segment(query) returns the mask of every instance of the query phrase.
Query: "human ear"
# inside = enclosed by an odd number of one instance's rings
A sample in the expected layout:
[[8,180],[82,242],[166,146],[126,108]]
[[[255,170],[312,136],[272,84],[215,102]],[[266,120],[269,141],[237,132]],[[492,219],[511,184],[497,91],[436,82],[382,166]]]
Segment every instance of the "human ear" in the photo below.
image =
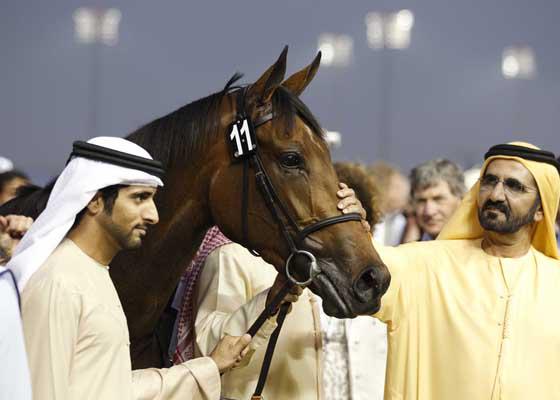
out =
[[540,222],[544,217],[544,213],[542,208],[542,204],[541,206],[540,204],[536,212],[535,213],[534,218],[534,222]]
[[89,214],[92,215],[96,215],[103,211],[104,207],[104,203],[101,196],[97,193],[92,200],[88,203],[87,208]]

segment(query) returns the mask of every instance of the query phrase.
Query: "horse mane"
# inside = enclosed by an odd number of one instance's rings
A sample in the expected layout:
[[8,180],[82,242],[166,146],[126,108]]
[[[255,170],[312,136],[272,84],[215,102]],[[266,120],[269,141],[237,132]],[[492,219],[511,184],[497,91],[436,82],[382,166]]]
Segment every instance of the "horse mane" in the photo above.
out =
[[[234,85],[242,78],[243,74],[235,73],[229,80],[221,91],[190,103],[141,127],[126,137],[147,150],[153,158],[161,162],[167,168],[182,162],[191,160],[200,154],[204,154],[207,148],[222,132],[218,129],[220,124],[219,113],[221,103],[225,95],[242,87]],[[313,133],[324,140],[323,131],[317,120],[304,103],[287,89],[279,86],[273,96],[273,108],[275,115],[281,116],[289,132],[292,128],[296,114],[309,126]]]
[[[127,136],[126,138],[146,149],[155,160],[161,161],[166,168],[187,161],[191,160],[199,154],[204,154],[205,150],[219,134],[219,114],[221,102],[226,94],[242,87],[234,85],[244,76],[236,72],[229,80],[221,91],[190,103],[141,127]],[[296,115],[300,117],[316,136],[324,140],[323,130],[315,117],[303,102],[286,88],[279,86],[273,96],[273,112],[286,123],[287,132],[292,130]],[[56,177],[43,188],[33,185],[26,186],[19,191],[17,197],[0,206],[0,215],[18,214],[27,216],[36,219],[46,206],[51,191],[56,181]]]

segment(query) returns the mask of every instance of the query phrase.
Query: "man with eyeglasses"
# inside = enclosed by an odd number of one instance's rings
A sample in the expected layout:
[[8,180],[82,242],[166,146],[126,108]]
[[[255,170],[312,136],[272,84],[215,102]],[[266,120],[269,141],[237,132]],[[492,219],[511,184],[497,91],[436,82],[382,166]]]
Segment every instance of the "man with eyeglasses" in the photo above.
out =
[[391,273],[392,278],[388,292],[383,296],[381,309],[375,316],[388,324],[389,347],[385,395],[385,400],[439,400],[506,399],[510,400],[543,399],[557,399],[560,395],[560,319],[557,315],[560,308],[560,265],[554,227],[560,199],[560,164],[552,154],[527,143],[516,142],[492,147],[486,154],[479,181],[473,186],[435,241],[411,243],[394,248],[375,246]]

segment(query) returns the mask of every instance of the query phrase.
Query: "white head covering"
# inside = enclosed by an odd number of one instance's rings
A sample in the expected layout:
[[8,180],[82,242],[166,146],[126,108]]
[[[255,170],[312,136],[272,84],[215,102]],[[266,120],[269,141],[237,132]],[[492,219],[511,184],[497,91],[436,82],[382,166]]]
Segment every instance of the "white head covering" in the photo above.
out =
[[[496,159],[509,159],[517,161],[527,168],[535,179],[541,199],[541,206],[545,216],[540,222],[536,223],[536,227],[532,237],[532,244],[537,250],[550,257],[560,260],[560,256],[556,242],[554,226],[560,198],[560,176],[557,168],[549,163],[513,155],[498,154],[487,157],[480,171],[480,178],[484,175],[489,164]],[[480,224],[478,216],[478,194],[480,190],[480,181],[477,181],[471,189],[464,197],[461,204],[446,224],[436,239],[447,240],[478,239],[483,237],[483,229]],[[524,142],[512,142],[508,144],[521,148],[536,150],[541,150],[532,144]]]
[[[163,186],[162,181],[158,177],[142,171],[84,158],[78,156],[73,158],[64,169],[58,178],[52,190],[45,209],[36,220],[17,247],[14,254],[7,267],[11,269],[16,277],[19,290],[22,291],[30,277],[46,260],[65,237],[72,226],[78,213],[85,208],[99,190],[109,186],[120,184],[128,185]],[[97,137],[87,141],[89,143],[152,160],[150,154],[143,148],[125,139],[114,137]]]

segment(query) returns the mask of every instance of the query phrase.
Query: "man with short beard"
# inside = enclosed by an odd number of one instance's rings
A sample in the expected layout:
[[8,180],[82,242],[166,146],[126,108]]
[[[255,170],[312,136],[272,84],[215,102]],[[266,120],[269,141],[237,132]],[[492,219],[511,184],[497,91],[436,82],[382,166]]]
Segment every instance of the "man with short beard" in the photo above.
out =
[[413,243],[393,248],[375,246],[391,273],[390,287],[382,299],[382,306],[376,316],[388,324],[389,347],[385,395],[385,400],[445,400],[500,399],[517,400],[558,398],[560,391],[560,320],[557,316],[560,305],[560,265],[554,230],[560,195],[560,166],[553,154],[526,143],[511,143],[492,147],[486,154],[479,181],[475,184],[435,241]]
[[109,274],[109,263],[118,252],[139,247],[150,226],[158,222],[158,213],[153,200],[158,186],[162,186],[163,167],[141,147],[124,139],[99,136],[87,142],[76,142],[69,162],[55,183],[45,209],[26,233],[7,266],[14,274],[22,294],[22,318],[32,382],[33,396],[35,400],[64,400],[201,399],[218,399],[220,395],[220,375],[239,363],[246,352],[251,338],[247,335],[240,337],[225,336],[208,357],[191,360],[168,369],[131,370],[128,326],[120,301]]

